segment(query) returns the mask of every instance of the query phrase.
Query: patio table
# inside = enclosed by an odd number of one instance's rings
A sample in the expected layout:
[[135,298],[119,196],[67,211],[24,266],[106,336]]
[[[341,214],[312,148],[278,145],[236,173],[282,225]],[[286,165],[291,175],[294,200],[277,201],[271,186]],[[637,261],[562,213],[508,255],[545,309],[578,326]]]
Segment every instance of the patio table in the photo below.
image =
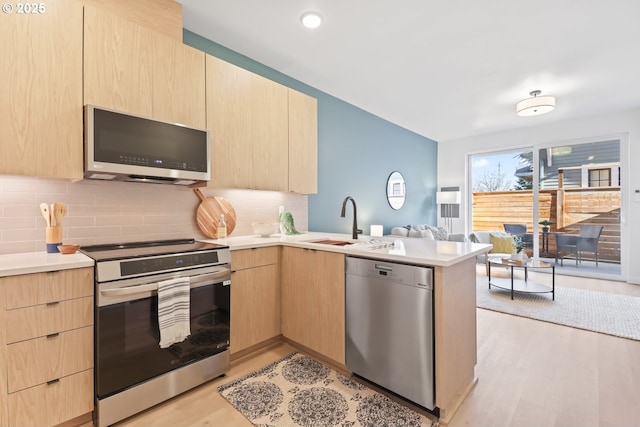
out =
[[546,231],[542,231],[542,253],[547,254],[552,254],[549,250],[549,235],[551,235],[555,236],[556,240],[556,253],[557,251],[557,235],[563,233],[558,232]]

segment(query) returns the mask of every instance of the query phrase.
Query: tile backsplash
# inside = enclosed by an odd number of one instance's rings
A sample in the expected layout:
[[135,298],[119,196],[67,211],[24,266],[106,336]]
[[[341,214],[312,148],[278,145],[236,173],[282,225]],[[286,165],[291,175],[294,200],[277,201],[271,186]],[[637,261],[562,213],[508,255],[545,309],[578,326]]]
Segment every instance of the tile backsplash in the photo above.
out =
[[[72,182],[60,180],[0,175],[0,254],[45,251],[45,224],[39,207],[40,203],[64,202],[68,205],[68,213],[62,222],[64,243],[77,243],[81,245],[189,237],[206,239],[197,226],[195,219],[200,200],[191,189],[165,185],[90,181]],[[206,197],[221,196],[230,202],[235,210],[237,218],[236,228],[230,236],[253,235],[251,222],[278,220],[278,207],[282,205],[293,214],[296,228],[301,231],[308,231],[308,213],[307,196],[281,192],[200,188]]]

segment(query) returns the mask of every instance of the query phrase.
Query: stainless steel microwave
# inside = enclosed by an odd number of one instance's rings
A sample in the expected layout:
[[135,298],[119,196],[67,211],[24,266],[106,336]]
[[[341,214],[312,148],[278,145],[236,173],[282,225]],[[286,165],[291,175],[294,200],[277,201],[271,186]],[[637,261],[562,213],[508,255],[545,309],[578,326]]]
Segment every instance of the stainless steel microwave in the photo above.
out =
[[84,153],[85,159],[84,178],[90,179],[185,185],[190,185],[210,179],[210,164],[211,147],[208,131],[110,110],[90,105],[85,105],[85,138]]

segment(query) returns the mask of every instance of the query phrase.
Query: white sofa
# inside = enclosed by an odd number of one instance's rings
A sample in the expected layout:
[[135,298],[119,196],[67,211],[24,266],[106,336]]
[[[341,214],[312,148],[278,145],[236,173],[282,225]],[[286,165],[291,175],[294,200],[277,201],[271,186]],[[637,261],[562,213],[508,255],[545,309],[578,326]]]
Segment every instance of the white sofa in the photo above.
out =
[[465,234],[455,234],[449,233],[447,229],[443,227],[432,226],[425,224],[414,224],[401,227],[393,227],[391,231],[391,236],[409,237],[422,238],[432,240],[466,242],[467,240]]

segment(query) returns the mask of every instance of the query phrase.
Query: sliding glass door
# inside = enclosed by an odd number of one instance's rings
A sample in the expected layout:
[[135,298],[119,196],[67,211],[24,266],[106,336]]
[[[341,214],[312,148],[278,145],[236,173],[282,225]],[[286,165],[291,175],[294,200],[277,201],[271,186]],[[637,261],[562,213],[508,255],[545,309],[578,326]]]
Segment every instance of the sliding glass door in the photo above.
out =
[[533,256],[535,248],[534,239],[533,214],[534,210],[533,177],[531,173],[533,161],[533,151],[529,150],[512,151],[488,153],[472,156],[470,160],[472,185],[472,231],[491,231],[511,234],[517,236],[521,247],[528,256]]
[[621,275],[620,213],[621,209],[621,164],[619,139],[570,145],[560,145],[538,149],[538,188],[539,192],[538,209],[540,221],[546,220],[550,223],[547,229],[542,229],[542,243],[540,256],[558,263],[561,269],[573,272],[614,275]]
[[470,156],[470,185],[473,191],[469,214],[471,231],[504,231],[514,224],[519,226],[511,230],[525,229],[523,238],[528,256],[539,257],[556,265],[559,273],[621,276],[620,212],[621,204],[621,183],[620,140],[613,140],[566,145],[556,145],[508,151],[476,154]]

